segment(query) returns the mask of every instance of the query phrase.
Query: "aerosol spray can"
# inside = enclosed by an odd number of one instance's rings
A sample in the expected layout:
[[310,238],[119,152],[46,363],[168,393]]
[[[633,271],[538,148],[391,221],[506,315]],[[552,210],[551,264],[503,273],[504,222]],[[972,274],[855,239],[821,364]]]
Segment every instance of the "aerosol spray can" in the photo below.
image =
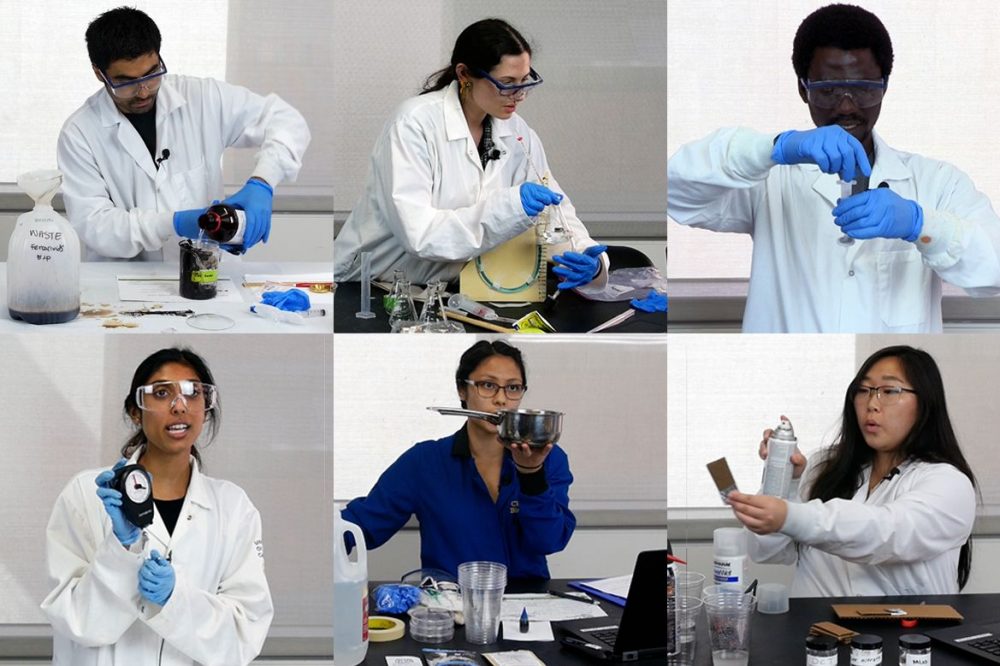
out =
[[790,490],[794,468],[790,458],[798,445],[790,422],[784,419],[773,431],[768,441],[768,453],[763,478],[761,494],[782,498],[787,498]]

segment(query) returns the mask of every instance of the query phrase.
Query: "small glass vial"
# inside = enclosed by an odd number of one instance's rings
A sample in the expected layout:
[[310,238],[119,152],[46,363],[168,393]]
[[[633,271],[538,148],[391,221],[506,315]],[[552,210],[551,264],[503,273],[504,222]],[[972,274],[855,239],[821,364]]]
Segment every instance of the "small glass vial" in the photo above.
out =
[[868,634],[861,634],[852,638],[851,643],[851,658],[850,662],[851,666],[881,666],[883,662],[882,659],[882,650],[883,642],[881,637]]
[[906,634],[899,637],[899,666],[930,666],[931,662],[931,642],[930,638],[922,634]]
[[838,666],[838,643],[836,639],[831,636],[819,635],[811,635],[806,638],[805,644],[806,646],[806,666]]

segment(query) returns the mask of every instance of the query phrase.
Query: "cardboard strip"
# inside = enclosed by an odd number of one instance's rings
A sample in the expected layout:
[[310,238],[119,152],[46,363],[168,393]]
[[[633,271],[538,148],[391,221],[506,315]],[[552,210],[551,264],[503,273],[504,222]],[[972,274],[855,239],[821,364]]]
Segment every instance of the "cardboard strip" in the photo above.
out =
[[911,604],[833,604],[832,608],[836,616],[840,619],[866,619],[885,620],[908,619],[954,621],[960,622],[965,618],[949,605]]

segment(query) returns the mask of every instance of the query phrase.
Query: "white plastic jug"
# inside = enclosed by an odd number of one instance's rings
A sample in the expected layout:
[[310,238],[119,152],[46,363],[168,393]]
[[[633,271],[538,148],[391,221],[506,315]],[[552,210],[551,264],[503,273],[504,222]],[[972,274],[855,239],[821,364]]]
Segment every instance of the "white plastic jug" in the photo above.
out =
[[57,170],[28,172],[19,176],[18,183],[35,201],[34,210],[20,215],[9,241],[7,264],[7,303],[11,317],[35,324],[49,324],[70,321],[78,315],[80,307],[80,245],[76,233],[69,223],[52,208],[51,202],[62,181],[62,174]]
[[[341,518],[342,505],[334,505],[334,584],[333,598],[334,606],[333,626],[334,646],[334,666],[355,666],[364,660],[368,649],[368,605],[366,545],[360,527]],[[352,534],[356,545],[352,555],[348,555],[343,536],[348,533]]]

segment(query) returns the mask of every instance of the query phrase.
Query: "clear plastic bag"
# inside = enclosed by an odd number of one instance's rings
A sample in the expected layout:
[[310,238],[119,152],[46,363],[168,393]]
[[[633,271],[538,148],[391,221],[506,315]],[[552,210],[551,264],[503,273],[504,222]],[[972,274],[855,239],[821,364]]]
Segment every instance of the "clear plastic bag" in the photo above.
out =
[[613,270],[609,273],[607,285],[603,291],[595,293],[589,291],[583,295],[590,300],[609,302],[622,301],[645,298],[651,290],[655,290],[666,293],[667,289],[667,279],[654,267],[634,267]]

